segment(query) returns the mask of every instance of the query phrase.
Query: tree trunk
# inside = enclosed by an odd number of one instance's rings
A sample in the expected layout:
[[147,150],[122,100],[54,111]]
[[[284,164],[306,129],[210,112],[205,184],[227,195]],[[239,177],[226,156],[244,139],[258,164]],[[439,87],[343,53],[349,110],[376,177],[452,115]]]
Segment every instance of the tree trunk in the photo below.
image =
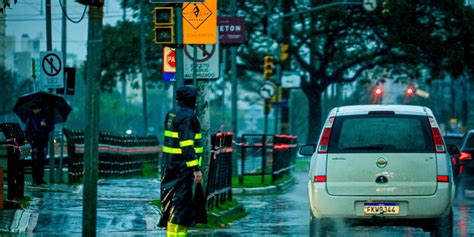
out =
[[310,94],[306,93],[308,100],[308,126],[309,126],[308,130],[307,143],[317,143],[322,125],[321,123],[322,119],[321,100],[322,90],[316,90],[312,89]]

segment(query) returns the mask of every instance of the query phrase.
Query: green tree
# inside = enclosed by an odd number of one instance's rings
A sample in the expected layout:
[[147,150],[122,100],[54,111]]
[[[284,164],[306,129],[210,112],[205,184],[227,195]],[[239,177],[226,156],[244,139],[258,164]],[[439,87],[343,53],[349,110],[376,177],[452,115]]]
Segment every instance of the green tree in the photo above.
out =
[[[404,68],[411,71],[429,70],[435,79],[443,73],[458,75],[465,73],[472,75],[473,46],[472,41],[472,9],[464,8],[461,1],[442,0],[434,2],[401,0],[391,1],[385,14],[379,9],[374,12],[365,12],[360,5],[355,6],[333,7],[308,14],[301,14],[291,19],[286,20],[285,29],[290,29],[290,54],[293,70],[297,70],[305,74],[301,87],[308,99],[309,121],[307,142],[316,142],[322,124],[321,117],[321,94],[333,83],[349,83],[358,79],[364,71],[379,66]],[[262,68],[253,65],[262,65],[263,55],[273,53],[275,48],[275,33],[268,35],[267,28],[272,26],[267,20],[267,13],[272,15],[271,22],[278,22],[277,17],[281,14],[277,8],[270,6],[271,12],[267,12],[268,7],[264,3],[240,2],[239,10],[245,17],[248,28],[247,43],[239,48],[239,55],[242,59],[240,68],[248,71],[261,72]],[[296,1],[291,1],[292,12],[306,10],[307,6],[296,5]],[[311,7],[321,6],[331,1],[311,0]]]
[[22,95],[32,91],[33,89],[33,81],[27,79],[19,81],[19,77],[13,72],[4,68],[0,68],[0,91],[2,91],[2,98],[0,101],[0,115],[8,114],[13,112],[13,108],[18,98]]

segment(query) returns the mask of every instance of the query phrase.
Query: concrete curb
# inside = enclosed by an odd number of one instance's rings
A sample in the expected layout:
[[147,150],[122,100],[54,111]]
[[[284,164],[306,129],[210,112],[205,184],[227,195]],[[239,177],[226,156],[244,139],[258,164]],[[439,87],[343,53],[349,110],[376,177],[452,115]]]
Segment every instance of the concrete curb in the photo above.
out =
[[249,188],[232,188],[232,193],[235,195],[260,195],[275,194],[276,192],[283,191],[287,189],[292,186],[295,182],[295,180],[292,176],[290,179],[284,182],[277,185],[273,185],[265,187]]
[[222,219],[236,214],[240,213],[244,211],[243,205],[242,204],[238,204],[238,205],[228,210],[223,211],[216,213],[210,214],[210,218],[214,218],[220,223],[222,223]]
[[28,208],[24,209],[11,210],[10,212],[3,212],[5,211],[0,212],[0,215],[6,215],[1,217],[2,221],[1,226],[4,226],[0,229],[0,233],[19,233],[32,232],[36,225],[38,219],[38,215],[37,208],[40,199],[36,198],[33,198],[30,203],[30,205]]

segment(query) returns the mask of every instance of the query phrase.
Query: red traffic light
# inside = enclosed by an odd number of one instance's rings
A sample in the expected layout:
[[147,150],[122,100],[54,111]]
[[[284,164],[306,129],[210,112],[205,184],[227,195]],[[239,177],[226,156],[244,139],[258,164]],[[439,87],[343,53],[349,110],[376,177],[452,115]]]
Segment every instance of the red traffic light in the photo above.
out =
[[376,96],[381,96],[383,93],[383,89],[381,87],[377,86],[377,88],[376,86],[374,92]]
[[415,90],[413,86],[409,86],[406,90],[405,92],[407,96],[412,96],[414,94]]

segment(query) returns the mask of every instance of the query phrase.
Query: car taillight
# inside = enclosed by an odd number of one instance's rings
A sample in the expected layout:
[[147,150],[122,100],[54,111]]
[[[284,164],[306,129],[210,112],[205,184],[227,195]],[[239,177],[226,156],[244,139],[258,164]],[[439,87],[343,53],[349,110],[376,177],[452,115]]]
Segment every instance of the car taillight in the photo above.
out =
[[437,124],[433,117],[430,116],[429,119],[431,126],[433,140],[435,147],[436,153],[444,153],[445,151],[445,147],[443,139]]
[[472,157],[470,153],[465,152],[461,152],[459,158],[459,160],[464,161],[468,160],[472,160]]
[[314,182],[326,182],[326,176],[314,176]]
[[437,181],[440,182],[449,182],[449,176],[442,175],[438,175],[440,176],[437,176]]
[[329,144],[330,137],[332,129],[332,126],[334,122],[335,117],[333,115],[331,118],[330,116],[326,123],[324,128],[323,131],[319,145],[318,152],[319,153],[327,153]]
[[452,164],[454,166],[457,164],[456,159],[453,155],[451,158]]

